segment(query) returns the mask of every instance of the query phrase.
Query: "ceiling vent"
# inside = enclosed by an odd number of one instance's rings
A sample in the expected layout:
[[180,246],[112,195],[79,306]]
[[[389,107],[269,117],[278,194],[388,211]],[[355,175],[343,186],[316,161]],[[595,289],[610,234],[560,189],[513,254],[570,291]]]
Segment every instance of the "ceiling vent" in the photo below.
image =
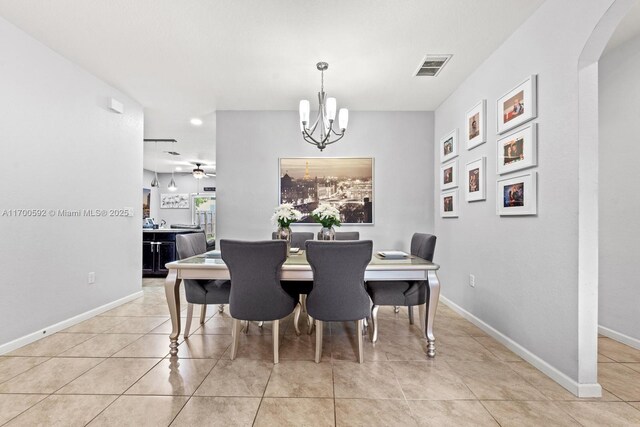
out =
[[437,77],[440,72],[449,61],[453,55],[449,54],[445,54],[441,55],[426,55],[424,59],[421,62],[414,76],[420,76]]
[[165,153],[167,153],[173,156],[179,156],[180,154],[180,153],[173,151],[165,151]]

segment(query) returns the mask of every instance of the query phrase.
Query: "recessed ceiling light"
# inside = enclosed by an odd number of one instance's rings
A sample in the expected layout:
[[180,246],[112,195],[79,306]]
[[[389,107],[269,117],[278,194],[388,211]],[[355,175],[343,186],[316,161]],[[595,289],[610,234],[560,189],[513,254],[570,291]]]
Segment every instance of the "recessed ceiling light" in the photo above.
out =
[[174,169],[177,171],[181,171],[182,169],[182,167],[178,166]]
[[202,119],[198,118],[192,118],[190,121],[191,124],[195,126],[201,126],[203,123]]

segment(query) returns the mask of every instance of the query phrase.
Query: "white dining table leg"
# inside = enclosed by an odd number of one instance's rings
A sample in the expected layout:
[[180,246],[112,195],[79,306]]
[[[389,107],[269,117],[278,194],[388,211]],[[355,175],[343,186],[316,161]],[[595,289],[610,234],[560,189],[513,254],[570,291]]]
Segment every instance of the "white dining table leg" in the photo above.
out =
[[178,340],[181,326],[180,311],[180,296],[179,292],[181,280],[178,276],[178,269],[170,269],[165,282],[165,292],[172,324],[172,331],[170,335],[170,356],[176,356],[178,352]]
[[427,306],[427,312],[425,330],[428,343],[427,350],[427,356],[431,358],[435,357],[436,353],[435,341],[435,337],[433,333],[433,326],[435,319],[436,311],[439,299],[440,289],[440,283],[437,274],[435,270],[429,270],[427,273],[428,277],[429,291],[429,300]]

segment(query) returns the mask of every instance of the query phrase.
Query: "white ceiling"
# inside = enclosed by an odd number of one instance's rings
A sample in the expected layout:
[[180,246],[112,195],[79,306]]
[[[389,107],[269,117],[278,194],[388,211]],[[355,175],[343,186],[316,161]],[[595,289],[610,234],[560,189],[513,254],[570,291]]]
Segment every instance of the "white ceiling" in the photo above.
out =
[[618,47],[628,41],[640,35],[640,1],[637,1],[636,4],[621,22],[612,36],[605,50],[606,53]]
[[[215,110],[295,110],[301,97],[315,101],[320,76],[314,65],[321,59],[330,63],[329,70],[325,74],[325,91],[338,99],[338,106],[358,110],[433,110],[541,4],[544,0],[411,0],[393,1],[371,0],[336,0],[314,1],[286,0],[196,0],[181,2],[170,0],[3,0],[0,4],[0,15],[64,56],[131,96],[145,107],[145,138],[177,138],[173,148],[182,154],[180,159],[161,157],[158,171],[170,171],[178,161],[185,163],[194,160],[215,161]],[[412,76],[426,53],[455,54],[438,78]],[[190,117],[202,117],[206,123],[198,129],[189,124]],[[145,168],[155,169],[155,161],[145,149]]]

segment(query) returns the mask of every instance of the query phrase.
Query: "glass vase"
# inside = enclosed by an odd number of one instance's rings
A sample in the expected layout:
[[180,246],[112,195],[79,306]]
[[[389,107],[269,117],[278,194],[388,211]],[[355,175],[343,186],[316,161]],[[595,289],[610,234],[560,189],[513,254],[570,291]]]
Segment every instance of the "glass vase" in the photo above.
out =
[[318,234],[318,240],[335,240],[335,231],[333,226],[331,227],[322,227],[319,233]]
[[292,233],[290,228],[288,227],[283,227],[279,226],[277,231],[276,234],[276,239],[279,240],[285,240],[287,244],[287,253],[288,255],[291,247],[291,243]]

